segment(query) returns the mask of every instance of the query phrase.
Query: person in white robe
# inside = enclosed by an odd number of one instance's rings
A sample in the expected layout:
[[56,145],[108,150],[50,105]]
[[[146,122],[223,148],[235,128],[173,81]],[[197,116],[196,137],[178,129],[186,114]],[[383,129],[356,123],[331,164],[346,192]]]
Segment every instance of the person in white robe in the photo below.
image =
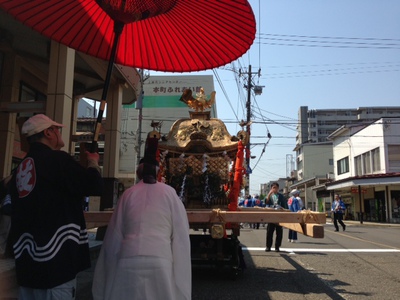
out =
[[142,179],[135,185],[125,191],[119,201],[108,226],[95,269],[92,290],[94,300],[136,299],[169,300],[191,299],[191,267],[189,225],[186,211],[183,204],[172,187],[155,180],[156,171],[149,177],[145,169],[149,167],[149,163],[141,163],[137,172],[139,178],[147,177],[147,181]]

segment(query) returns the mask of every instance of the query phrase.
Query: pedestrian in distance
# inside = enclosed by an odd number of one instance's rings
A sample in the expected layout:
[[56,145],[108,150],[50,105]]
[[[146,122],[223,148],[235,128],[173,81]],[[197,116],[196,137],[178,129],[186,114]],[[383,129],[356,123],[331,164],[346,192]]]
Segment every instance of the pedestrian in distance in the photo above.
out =
[[[287,201],[283,194],[279,192],[279,183],[275,182],[271,184],[271,188],[265,200],[266,204],[266,207],[272,207],[276,209],[287,209]],[[282,241],[283,232],[283,228],[277,223],[268,223],[267,227],[266,236],[266,247],[265,251],[267,252],[271,251],[271,249],[273,242],[273,235],[276,230],[275,248],[275,252],[279,252]]]
[[299,195],[298,195],[297,199],[298,199],[300,210],[305,210],[306,209],[304,204],[303,201]]
[[101,195],[103,183],[98,163],[99,159],[99,153],[86,153],[87,167],[75,161],[71,155],[60,150],[64,145],[61,133],[62,125],[41,114],[37,114],[28,119],[22,126],[21,134],[25,136],[29,144],[29,151],[14,172],[10,184],[10,192],[12,203],[10,240],[13,246],[17,282],[19,286],[18,299],[56,300],[75,299],[76,283],[76,274],[90,267],[91,262],[89,252],[88,237],[82,204],[83,197],[87,195]]
[[253,207],[251,206],[252,204],[252,196],[250,195],[248,195],[244,201],[244,207]]
[[255,202],[253,197],[250,195],[249,194],[248,201],[246,203],[246,207],[252,208],[253,207],[254,207]]
[[[299,197],[300,191],[296,189],[295,189],[290,192],[291,196],[288,200],[288,206],[289,210],[293,212],[297,212],[301,210],[300,201],[301,198]],[[288,240],[289,242],[296,243],[297,241],[297,232],[293,230],[289,229],[288,236]]]
[[[253,203],[254,203],[253,207],[263,207],[262,204],[262,202],[258,194],[254,195],[253,199]],[[252,228],[255,229],[259,229],[260,227],[260,222],[256,222],[258,223],[252,223]]]
[[257,207],[263,207],[263,202],[261,200],[259,195],[257,193],[254,197],[254,206]]
[[332,206],[331,210],[333,214],[335,231],[338,232],[339,230],[338,222],[342,227],[343,231],[345,231],[346,227],[346,226],[343,221],[343,215],[346,209],[346,207],[340,196],[341,195],[335,194],[335,198],[333,203]]
[[[255,198],[250,195],[248,195],[246,205],[246,207],[251,208],[253,208],[255,203],[254,199]],[[249,223],[250,228],[254,229],[255,227],[255,223]]]
[[184,300],[191,299],[191,264],[189,230],[189,225],[186,211],[175,190],[167,184],[157,181],[157,175],[159,168],[155,153],[157,146],[157,139],[148,139],[144,158],[140,163],[137,169],[137,175],[140,181],[125,191],[118,202],[108,226],[97,262],[94,274],[92,290],[94,300],[104,299],[111,300],[117,299],[146,300],[160,299],[171,300]]

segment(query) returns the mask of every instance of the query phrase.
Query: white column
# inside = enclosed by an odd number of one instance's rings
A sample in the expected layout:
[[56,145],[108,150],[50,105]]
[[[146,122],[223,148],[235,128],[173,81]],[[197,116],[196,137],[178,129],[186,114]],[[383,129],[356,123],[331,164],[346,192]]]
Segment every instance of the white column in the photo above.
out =
[[75,58],[75,50],[53,41],[52,40],[51,47],[49,68],[48,89],[48,93],[46,107],[46,114],[51,118],[57,122],[65,125],[62,131],[62,135],[65,145],[64,150],[70,153],[72,152],[70,140],[71,134],[72,120],[76,120],[72,110],[73,96],[73,87]]
[[122,96],[123,90],[123,86],[120,84],[112,87],[110,91],[109,95],[107,99],[106,122],[105,129],[105,143],[104,147],[103,168],[103,176],[106,177],[118,178],[119,172],[119,160],[121,129]]

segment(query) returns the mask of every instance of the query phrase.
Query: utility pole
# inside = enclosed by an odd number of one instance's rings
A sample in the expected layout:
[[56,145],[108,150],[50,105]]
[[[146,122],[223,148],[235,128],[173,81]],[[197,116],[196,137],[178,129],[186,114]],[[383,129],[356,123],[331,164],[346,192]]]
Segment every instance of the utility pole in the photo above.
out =
[[139,97],[139,98],[136,103],[136,109],[138,109],[138,125],[136,137],[137,138],[136,143],[137,158],[136,159],[136,168],[139,164],[139,162],[141,158],[141,151],[142,139],[141,135],[142,129],[142,121],[143,117],[142,112],[144,93],[144,81],[148,79],[149,75],[144,76],[144,71],[145,70],[141,69],[139,70],[140,76],[140,83],[141,91]]
[[292,173],[294,170],[294,164],[293,155],[291,154],[287,154],[286,157],[286,177],[292,177]]
[[144,74],[143,69],[139,69],[140,77],[140,87],[141,89],[139,97],[136,103],[136,108],[138,111],[138,124],[136,138],[136,152],[137,150],[136,166],[138,166],[141,158],[141,147],[142,141],[141,141],[142,121],[142,112],[143,102],[144,88],[143,90],[144,77],[143,79]]
[[[248,69],[247,76],[247,85],[244,86],[247,90],[247,95],[246,108],[247,112],[246,127],[247,138],[246,151],[246,160],[245,158],[246,166],[246,173],[245,178],[246,176],[245,194],[246,196],[250,195],[250,175],[252,172],[250,165],[251,154],[250,149],[251,144],[250,142],[251,130],[250,125],[251,127],[251,90],[254,88],[255,95],[261,95],[263,86],[255,85],[252,84],[252,75],[257,74],[260,78],[261,74],[261,68],[256,73],[252,73],[250,64]],[[239,69],[239,75],[241,75],[241,71]]]
[[246,104],[247,114],[246,124],[247,122],[246,129],[247,135],[246,156],[246,181],[245,192],[246,198],[250,193],[250,175],[251,171],[250,166],[250,139],[251,131],[250,127],[251,115],[251,87],[252,89],[251,65],[249,65],[248,73],[247,94],[247,100]]

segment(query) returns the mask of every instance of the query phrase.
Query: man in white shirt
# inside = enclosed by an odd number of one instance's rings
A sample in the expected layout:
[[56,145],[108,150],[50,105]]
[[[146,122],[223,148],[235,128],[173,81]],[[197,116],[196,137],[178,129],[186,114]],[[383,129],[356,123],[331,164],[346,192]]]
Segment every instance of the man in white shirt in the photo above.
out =
[[141,180],[135,185],[125,191],[118,203],[108,227],[97,263],[94,275],[92,292],[95,300],[102,299],[155,299],[184,300],[191,299],[191,265],[189,231],[189,225],[186,211],[183,204],[172,187],[157,181],[158,163],[154,157],[146,154],[138,168],[137,175]]

